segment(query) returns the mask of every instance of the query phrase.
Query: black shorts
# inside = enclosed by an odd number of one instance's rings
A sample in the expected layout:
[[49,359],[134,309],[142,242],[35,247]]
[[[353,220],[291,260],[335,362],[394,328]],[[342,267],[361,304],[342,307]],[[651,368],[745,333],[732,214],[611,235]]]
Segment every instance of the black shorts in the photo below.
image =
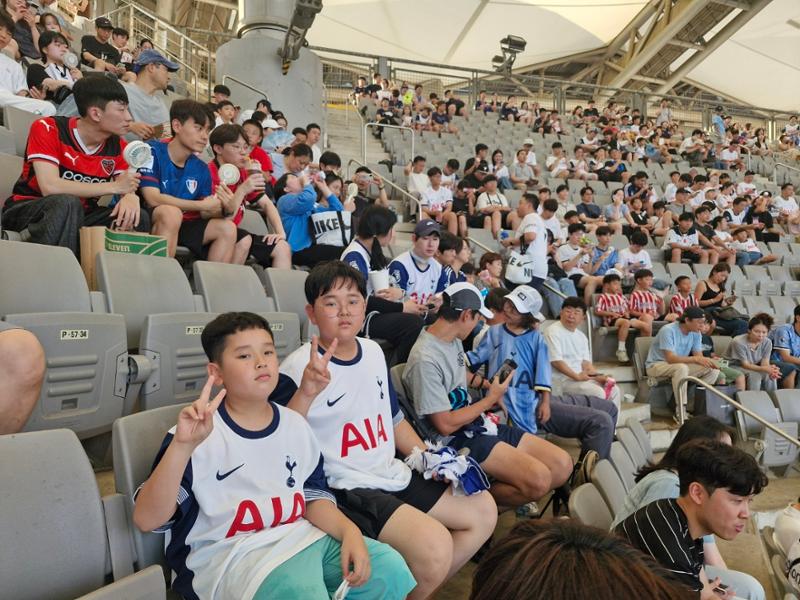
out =
[[[186,247],[197,259],[206,260],[208,255],[208,245],[203,243],[205,231],[210,221],[207,219],[195,219],[197,220],[184,221],[181,225],[178,234],[177,245]],[[248,232],[237,228],[237,242],[243,238],[252,235]]]
[[[694,252],[687,250],[681,250],[681,260],[687,260],[693,263],[699,263],[701,259],[700,255]],[[668,263],[671,260],[672,254],[671,255],[672,249],[664,251],[665,259]]]
[[349,490],[333,490],[339,509],[360,528],[363,535],[377,540],[383,528],[396,510],[406,503],[424,513],[429,512],[448,488],[450,484],[432,480],[425,480],[418,472],[413,472],[408,485],[405,489],[395,492],[389,492],[373,489],[360,488]]
[[573,274],[568,276],[570,280],[572,280],[576,287],[577,289],[579,286],[580,281],[586,276],[583,274]]
[[475,215],[466,215],[468,227],[477,228],[484,228],[484,220],[486,216],[482,214],[477,214]]
[[498,443],[504,442],[516,448],[519,444],[525,432],[519,428],[502,424],[498,424],[498,432],[496,436],[488,435],[476,435],[471,438],[460,436],[455,437],[450,441],[448,445],[457,450],[464,448],[468,448],[470,452],[469,455],[479,463],[483,463],[489,456],[491,452]]

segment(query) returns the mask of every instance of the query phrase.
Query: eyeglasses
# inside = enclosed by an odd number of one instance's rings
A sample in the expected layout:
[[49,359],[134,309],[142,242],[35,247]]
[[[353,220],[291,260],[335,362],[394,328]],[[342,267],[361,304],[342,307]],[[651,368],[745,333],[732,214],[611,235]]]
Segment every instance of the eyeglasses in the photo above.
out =
[[245,144],[246,145],[238,144],[228,144],[228,146],[235,150],[239,152],[247,152],[250,150],[250,146]]

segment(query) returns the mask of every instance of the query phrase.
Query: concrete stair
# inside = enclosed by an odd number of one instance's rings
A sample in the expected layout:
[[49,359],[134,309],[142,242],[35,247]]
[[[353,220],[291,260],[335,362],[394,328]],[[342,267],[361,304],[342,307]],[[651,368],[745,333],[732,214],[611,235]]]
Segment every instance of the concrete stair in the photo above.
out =
[[[352,106],[344,105],[329,104],[326,109],[327,122],[325,134],[325,149],[336,152],[341,157],[343,171],[346,175],[348,171],[347,162],[354,158],[363,162],[362,144],[363,122],[360,116]],[[381,143],[368,132],[367,139],[367,162],[374,163],[390,158],[383,148]],[[352,171],[357,167],[353,164]]]

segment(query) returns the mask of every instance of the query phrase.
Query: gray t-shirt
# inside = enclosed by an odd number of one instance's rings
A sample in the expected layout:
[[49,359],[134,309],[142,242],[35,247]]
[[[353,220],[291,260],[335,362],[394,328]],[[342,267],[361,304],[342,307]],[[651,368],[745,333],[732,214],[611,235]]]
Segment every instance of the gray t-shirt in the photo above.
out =
[[[129,102],[128,107],[134,121],[141,122],[154,126],[160,125],[165,126],[164,132],[168,133],[166,126],[169,122],[169,112],[164,101],[166,97],[162,92],[156,91],[154,95],[148,95],[139,86],[129,83],[122,83],[127,93]],[[123,137],[128,141],[139,139],[135,134],[130,133]]]
[[[403,375],[404,386],[412,397],[415,411],[420,415],[428,415],[462,407],[461,402],[469,403],[466,381],[466,358],[461,341],[457,339],[447,343],[423,329],[410,353]],[[437,441],[448,442],[453,436],[438,436]]]
[[747,339],[747,334],[742,334],[733,338],[729,347],[728,352],[729,358],[754,364],[761,364],[764,358],[769,358],[772,351],[772,341],[767,337],[753,349]]

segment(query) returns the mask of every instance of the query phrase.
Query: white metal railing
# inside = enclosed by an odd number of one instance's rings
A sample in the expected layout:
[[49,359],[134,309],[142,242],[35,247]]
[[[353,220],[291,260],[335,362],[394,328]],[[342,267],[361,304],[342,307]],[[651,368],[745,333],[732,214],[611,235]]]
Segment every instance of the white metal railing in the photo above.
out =
[[367,129],[371,127],[378,127],[402,130],[406,130],[411,132],[411,153],[412,157],[415,156],[415,137],[416,133],[413,128],[404,126],[387,124],[383,124],[376,122],[368,122],[363,124],[362,147],[362,157],[364,162],[367,162]]
[[778,176],[778,166],[783,167],[789,170],[792,170],[800,173],[800,169],[796,166],[781,162],[776,162],[774,165],[773,175],[775,179],[775,183],[779,185]]
[[266,91],[259,89],[248,83],[236,77],[227,74],[223,76],[222,83],[224,85],[226,81],[230,80],[242,86],[260,94],[261,94],[264,99],[268,99],[268,95]]
[[[212,75],[211,51],[196,42],[165,20],[129,0],[124,0],[119,7],[103,15],[109,18],[114,17],[125,20],[132,38],[146,37],[152,41],[155,48],[182,66],[183,73],[179,73],[179,78],[186,84],[187,88],[194,88],[194,98],[200,100],[200,85],[205,84],[210,98]],[[187,72],[192,75],[187,77]]]
[[[371,169],[370,169],[373,175],[377,176],[382,182],[398,192],[412,203],[412,206],[416,206],[415,212],[418,219],[421,215],[421,205],[418,199],[388,179]],[[348,179],[350,179],[350,168],[353,163],[363,167],[369,168],[366,161],[362,162],[352,157],[347,163]]]
[[686,402],[688,399],[687,391],[689,382],[693,383],[702,387],[708,391],[716,395],[768,429],[796,446],[800,447],[800,440],[794,438],[762,417],[708,383],[694,376],[685,376],[679,382],[679,390],[678,405],[680,426],[684,423],[686,416]]

